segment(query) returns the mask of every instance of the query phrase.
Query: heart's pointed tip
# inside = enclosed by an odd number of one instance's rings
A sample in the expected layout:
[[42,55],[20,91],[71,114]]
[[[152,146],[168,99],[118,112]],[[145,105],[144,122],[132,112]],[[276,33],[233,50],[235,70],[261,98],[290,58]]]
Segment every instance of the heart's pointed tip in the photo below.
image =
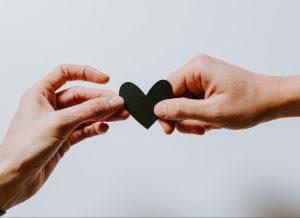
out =
[[151,124],[145,124],[143,125],[145,129],[149,130],[155,123],[155,122]]
[[142,124],[143,127],[147,130],[149,130],[150,129],[152,125],[148,125]]
[[149,123],[144,123],[146,122],[142,123],[141,123],[144,128],[148,130],[153,126],[155,122],[151,123],[147,122]]

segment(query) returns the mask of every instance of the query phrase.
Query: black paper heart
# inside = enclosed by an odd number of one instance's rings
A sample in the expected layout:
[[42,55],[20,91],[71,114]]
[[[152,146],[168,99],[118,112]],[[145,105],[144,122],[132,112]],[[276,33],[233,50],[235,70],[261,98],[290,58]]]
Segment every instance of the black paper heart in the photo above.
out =
[[147,129],[148,129],[156,122],[157,118],[154,113],[154,108],[156,104],[163,100],[173,98],[173,92],[171,84],[165,80],[161,80],[156,83],[150,90],[146,96],[141,89],[134,84],[130,82],[125,83],[120,87],[119,95],[124,98],[125,102],[125,107],[134,118],[142,125]]

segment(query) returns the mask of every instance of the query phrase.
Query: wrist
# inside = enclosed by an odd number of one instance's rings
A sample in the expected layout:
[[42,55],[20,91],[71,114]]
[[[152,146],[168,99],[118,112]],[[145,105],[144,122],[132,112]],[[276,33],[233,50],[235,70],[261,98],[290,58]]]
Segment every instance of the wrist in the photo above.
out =
[[8,174],[1,174],[0,177],[0,197],[1,195],[0,204],[0,210],[4,212],[5,212],[9,209],[17,204],[16,201],[18,194],[19,188],[18,190],[19,184],[15,175],[11,174],[7,175]]
[[4,160],[6,159],[1,157],[3,157],[3,152],[1,148],[0,151],[0,161],[1,159],[0,166],[0,197],[1,195],[0,202],[0,211],[1,209],[4,213],[5,212],[9,209],[15,205],[15,200],[18,192],[18,188],[16,187],[21,187],[20,184],[21,180],[20,175],[15,167],[10,164],[10,161]]
[[264,108],[264,112],[263,121],[267,121],[276,119],[280,118],[289,117],[300,116],[300,76],[290,77],[282,77],[266,76],[262,76],[258,83],[260,88],[259,87],[260,97],[261,95],[260,101]]
[[1,172],[0,175],[0,197],[1,195],[0,204],[0,210],[2,211],[6,211],[10,208],[12,207],[13,202],[13,196],[14,194],[12,190],[13,184],[15,179],[13,179],[11,175],[6,173]]
[[281,78],[280,86],[278,89],[278,98],[280,98],[280,106],[279,104],[278,110],[280,113],[280,118],[287,117],[295,117],[300,116],[300,77],[298,76],[293,76],[291,77],[285,77]]

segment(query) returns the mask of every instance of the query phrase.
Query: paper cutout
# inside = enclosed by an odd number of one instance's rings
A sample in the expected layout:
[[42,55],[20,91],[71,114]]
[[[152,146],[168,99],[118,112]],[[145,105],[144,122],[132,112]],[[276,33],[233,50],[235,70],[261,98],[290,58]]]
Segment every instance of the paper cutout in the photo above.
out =
[[125,106],[129,113],[142,125],[147,129],[148,129],[156,122],[157,118],[154,113],[154,108],[156,104],[163,100],[169,99],[174,97],[172,87],[169,82],[165,80],[161,80],[156,83],[150,90],[146,96],[141,89],[133,83],[129,82],[123,84],[120,89],[119,95],[124,98],[125,102]]

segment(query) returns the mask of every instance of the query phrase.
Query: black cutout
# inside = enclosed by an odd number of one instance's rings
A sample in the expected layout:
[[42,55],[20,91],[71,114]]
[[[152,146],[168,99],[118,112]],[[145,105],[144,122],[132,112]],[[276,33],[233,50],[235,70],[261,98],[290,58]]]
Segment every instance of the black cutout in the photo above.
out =
[[125,107],[134,118],[142,125],[147,129],[148,129],[156,122],[157,118],[154,113],[154,108],[156,104],[163,100],[169,99],[174,97],[172,87],[169,82],[165,80],[161,80],[156,83],[150,90],[146,96],[141,89],[134,84],[130,82],[125,83],[120,87],[119,95],[124,98],[125,102]]

